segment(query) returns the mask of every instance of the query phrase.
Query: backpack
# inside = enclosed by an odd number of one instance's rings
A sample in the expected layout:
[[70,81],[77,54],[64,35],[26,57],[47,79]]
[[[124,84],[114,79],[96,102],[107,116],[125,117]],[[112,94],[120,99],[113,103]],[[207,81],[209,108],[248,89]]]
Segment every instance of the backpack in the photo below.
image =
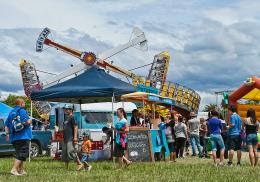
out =
[[24,129],[24,125],[22,123],[20,119],[19,112],[22,108],[20,108],[16,111],[13,111],[12,114],[14,115],[12,119],[11,124],[13,132],[14,133],[18,132]]

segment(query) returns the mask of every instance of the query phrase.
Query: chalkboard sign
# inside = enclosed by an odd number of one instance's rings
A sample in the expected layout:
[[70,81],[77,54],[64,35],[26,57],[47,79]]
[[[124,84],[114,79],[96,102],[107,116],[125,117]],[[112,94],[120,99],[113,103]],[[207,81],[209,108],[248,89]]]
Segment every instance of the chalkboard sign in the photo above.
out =
[[129,160],[139,162],[137,161],[144,162],[149,162],[154,161],[154,155],[153,155],[151,142],[150,131],[148,128],[130,128],[130,130],[128,134],[128,156]]

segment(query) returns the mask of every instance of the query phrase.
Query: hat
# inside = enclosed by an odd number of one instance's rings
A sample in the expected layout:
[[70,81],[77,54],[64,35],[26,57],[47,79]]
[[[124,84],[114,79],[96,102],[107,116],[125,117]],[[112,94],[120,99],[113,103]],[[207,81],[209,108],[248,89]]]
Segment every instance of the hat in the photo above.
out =
[[73,110],[74,109],[73,105],[69,104],[65,104],[63,108],[64,109],[69,109]]
[[198,115],[193,112],[191,112],[190,115],[190,117],[196,117]]
[[90,135],[90,134],[85,132],[81,135],[84,137],[89,137]]

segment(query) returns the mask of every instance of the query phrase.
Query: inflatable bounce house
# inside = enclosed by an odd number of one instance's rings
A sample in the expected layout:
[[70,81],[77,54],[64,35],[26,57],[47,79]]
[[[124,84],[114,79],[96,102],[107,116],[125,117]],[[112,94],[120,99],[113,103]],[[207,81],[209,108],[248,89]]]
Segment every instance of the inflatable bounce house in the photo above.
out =
[[231,93],[228,97],[228,105],[236,107],[239,115],[243,118],[247,117],[246,116],[247,111],[249,108],[253,108],[256,112],[256,116],[259,121],[260,119],[260,78],[253,76],[246,81],[237,89]]
[[[228,97],[228,107],[233,106],[237,108],[237,111],[241,118],[246,118],[247,109],[252,108],[255,110],[257,119],[258,120],[260,121],[260,78],[254,76],[250,78],[249,78],[236,90],[231,93]],[[260,141],[260,137],[260,133],[258,133],[258,141]],[[229,122],[230,114],[232,113],[228,113],[228,120]],[[260,148],[260,142],[258,144],[258,148]],[[224,101],[225,99],[225,94],[224,96]]]

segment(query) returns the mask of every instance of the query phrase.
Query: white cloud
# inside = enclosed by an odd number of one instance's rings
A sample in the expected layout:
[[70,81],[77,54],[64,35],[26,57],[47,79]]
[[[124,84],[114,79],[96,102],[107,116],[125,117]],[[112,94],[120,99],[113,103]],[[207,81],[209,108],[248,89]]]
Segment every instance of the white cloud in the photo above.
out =
[[[216,95],[211,93],[205,92],[201,91],[203,92],[198,92],[201,97],[200,107],[199,110],[202,111],[203,111],[203,110],[207,104],[216,104]],[[218,103],[218,104],[221,103],[221,100],[219,100]],[[223,98],[218,97],[220,98],[218,99],[222,99]]]
[[[211,92],[218,90],[234,88],[240,85],[245,78],[259,73],[260,61],[260,48],[259,44],[260,38],[260,19],[259,15],[260,1],[211,1],[205,0],[181,1],[163,0],[165,1],[142,0],[137,3],[133,0],[129,1],[105,1],[101,0],[81,1],[59,0],[55,1],[48,0],[44,1],[27,0],[15,1],[0,1],[0,28],[19,28],[15,30],[0,30],[0,39],[5,41],[0,43],[1,52],[0,57],[16,65],[21,57],[33,60],[39,68],[53,72],[59,72],[78,60],[53,49],[49,49],[41,54],[35,53],[35,41],[41,29],[47,26],[53,30],[53,39],[80,50],[99,52],[129,40],[133,26],[140,26],[145,32],[150,46],[148,53],[143,53],[135,49],[129,49],[110,59],[116,64],[128,69],[151,62],[154,55],[164,50],[169,51],[172,59],[168,79],[199,90],[203,99],[202,105],[213,101]],[[13,83],[16,90],[21,90],[20,80],[16,81],[11,79],[12,73],[4,76]],[[144,68],[135,72],[144,76],[148,73],[148,69]],[[21,29],[21,27],[31,27],[40,29]]]

